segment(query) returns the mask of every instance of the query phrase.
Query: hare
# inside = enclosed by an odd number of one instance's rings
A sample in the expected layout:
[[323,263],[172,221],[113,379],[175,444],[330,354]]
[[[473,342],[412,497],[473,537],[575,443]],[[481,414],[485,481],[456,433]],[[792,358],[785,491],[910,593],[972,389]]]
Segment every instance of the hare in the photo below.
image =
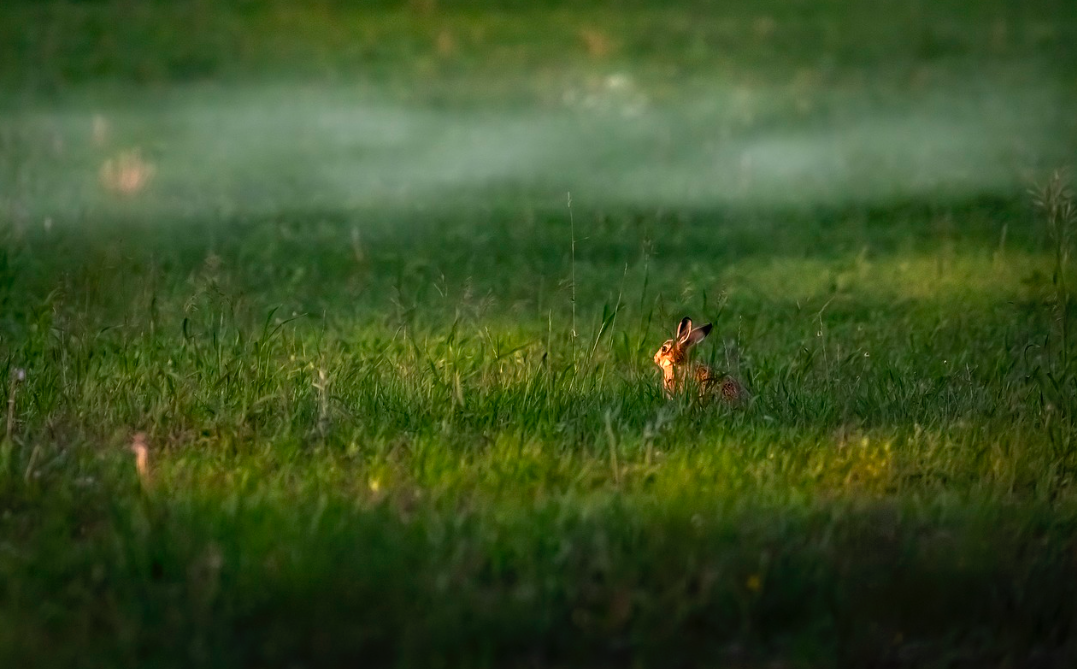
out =
[[654,362],[663,371],[663,386],[667,394],[671,396],[684,387],[687,379],[691,378],[699,388],[700,399],[705,399],[714,393],[725,403],[736,406],[742,405],[748,398],[747,390],[737,379],[727,374],[718,372],[703,364],[689,362],[691,348],[703,340],[710,332],[713,325],[709,323],[694,329],[690,318],[686,317],[681,320],[674,338],[665,341],[654,356]]

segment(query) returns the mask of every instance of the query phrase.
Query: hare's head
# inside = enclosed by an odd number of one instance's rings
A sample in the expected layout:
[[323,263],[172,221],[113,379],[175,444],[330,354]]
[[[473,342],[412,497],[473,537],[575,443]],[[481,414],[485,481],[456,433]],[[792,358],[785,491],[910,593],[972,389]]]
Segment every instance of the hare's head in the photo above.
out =
[[694,329],[690,318],[686,317],[681,320],[674,338],[665,341],[655,354],[653,359],[656,364],[665,371],[684,364],[687,362],[690,349],[704,339],[710,332],[713,326],[709,323]]

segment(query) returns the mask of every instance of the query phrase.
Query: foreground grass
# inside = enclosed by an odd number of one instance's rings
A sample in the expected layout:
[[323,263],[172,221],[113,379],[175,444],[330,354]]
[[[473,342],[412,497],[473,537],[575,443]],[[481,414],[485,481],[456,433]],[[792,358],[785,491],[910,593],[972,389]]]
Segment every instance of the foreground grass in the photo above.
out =
[[[560,117],[538,138],[608,134],[594,139],[600,159],[518,171],[510,161],[490,170],[487,150],[457,163],[446,158],[483,134],[424,153],[415,162],[486,175],[439,182],[332,115],[357,104],[354,91],[301,106],[293,119],[267,115],[245,136],[230,110],[281,104],[283,97],[176,83],[200,77],[233,83],[329,70],[336,78],[358,66],[345,48],[318,58],[350,14],[330,5],[300,15],[320,41],[265,27],[294,14],[165,5],[173,21],[209,20],[208,35],[230,35],[247,45],[238,55],[201,43],[196,63],[184,45],[151,39],[135,60],[114,60],[108,45],[59,39],[121,7],[17,4],[0,7],[29,26],[22,41],[3,41],[0,77],[18,94],[3,109],[4,189],[0,228],[0,372],[12,418],[0,436],[0,664],[5,666],[760,665],[790,666],[1067,666],[1077,657],[1076,392],[1073,342],[1066,346],[1053,251],[1018,175],[1071,153],[1074,129],[1035,94],[1018,95],[1050,142],[1022,121],[988,126],[997,133],[969,144],[904,153],[899,165],[856,163],[858,146],[879,151],[855,132],[847,141],[853,166],[872,165],[855,182],[839,169],[812,180],[744,169],[744,183],[709,190],[676,189],[705,165],[676,159],[714,122],[733,135],[796,136],[838,122],[851,103],[865,118],[900,108],[940,104],[942,119],[976,121],[981,116],[953,110],[994,97],[918,96],[916,70],[943,88],[989,62],[985,83],[1010,92],[1013,74],[1035,71],[1055,100],[1068,65],[1041,66],[1066,49],[1065,20],[1044,29],[1049,2],[1001,18],[1010,31],[995,36],[999,7],[974,11],[939,5],[883,34],[825,28],[875,25],[857,12],[821,3],[809,16],[729,12],[725,22],[685,22],[683,9],[500,11],[489,23],[463,10],[446,15],[390,6],[363,16],[373,31],[378,104],[409,98],[394,88],[421,74],[437,85],[414,94],[414,133],[436,140],[459,119],[515,129],[521,107]],[[699,355],[746,380],[756,399],[743,412],[666,400],[649,357],[684,313],[717,329]],[[628,67],[654,113],[640,127],[609,120],[627,99],[599,97],[598,110],[550,110],[567,81],[607,81]],[[703,98],[713,68],[751,91],[767,90],[801,64],[820,76],[735,108],[736,92]],[[146,146],[150,184],[116,194],[103,165],[125,147]],[[517,36],[519,58],[499,78],[484,69],[490,55]],[[149,443],[149,471],[140,477],[129,448],[137,432]],[[287,67],[262,51],[276,43],[301,54]],[[583,18],[611,25],[610,36],[579,37]],[[417,35],[414,42],[382,41],[380,30]],[[164,25],[148,13],[129,17],[132,26]],[[647,47],[656,20],[670,41]],[[638,177],[677,176],[651,191]],[[728,52],[691,47],[728,37]],[[791,197],[766,196],[783,182],[797,185]],[[372,186],[362,181],[384,167],[390,176]],[[636,172],[636,164],[658,161],[661,170]]]
[[[591,233],[578,247],[577,337],[571,335],[570,287],[555,280],[565,254],[531,257],[549,290],[515,272],[528,256],[479,254],[470,262],[429,251],[433,267],[415,266],[392,251],[392,233],[368,238],[365,262],[333,263],[331,251],[310,238],[278,249],[266,264],[241,260],[281,233],[257,227],[207,249],[202,235],[126,229],[94,235],[55,230],[8,244],[7,372],[22,368],[27,379],[11,386],[17,420],[1,454],[5,651],[18,664],[37,658],[126,664],[344,662],[556,663],[689,662],[703,655],[752,664],[776,657],[799,663],[1068,661],[1074,622],[1073,376],[1062,365],[1045,255],[1022,251],[917,253],[753,260],[697,267],[686,284],[683,262],[658,244],[625,266],[599,260],[624,238]],[[757,399],[741,413],[663,399],[648,356],[680,312],[713,317],[722,334],[702,355],[748,379]],[[140,483],[128,445],[137,429],[149,433],[151,479]],[[329,272],[278,285],[260,274],[269,267],[287,277],[303,266]]]

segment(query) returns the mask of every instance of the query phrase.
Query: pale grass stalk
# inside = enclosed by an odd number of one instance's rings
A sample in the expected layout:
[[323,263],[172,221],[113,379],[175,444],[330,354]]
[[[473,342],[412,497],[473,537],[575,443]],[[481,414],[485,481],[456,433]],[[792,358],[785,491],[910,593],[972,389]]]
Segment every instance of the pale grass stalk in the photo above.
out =
[[574,229],[574,217],[572,207],[571,193],[567,192],[567,205],[570,221],[571,247],[571,298],[572,320],[571,327],[573,360],[575,361],[575,347],[577,335],[576,320],[576,284],[575,255],[576,241]]
[[6,442],[10,443],[13,436],[16,399],[18,386],[25,378],[25,371],[21,369],[16,369],[12,375],[7,406],[6,427],[5,438]]
[[135,460],[136,470],[141,484],[144,489],[148,490],[152,484],[152,474],[149,463],[147,438],[146,434],[142,432],[137,432],[132,437],[132,442],[129,448],[135,456]]

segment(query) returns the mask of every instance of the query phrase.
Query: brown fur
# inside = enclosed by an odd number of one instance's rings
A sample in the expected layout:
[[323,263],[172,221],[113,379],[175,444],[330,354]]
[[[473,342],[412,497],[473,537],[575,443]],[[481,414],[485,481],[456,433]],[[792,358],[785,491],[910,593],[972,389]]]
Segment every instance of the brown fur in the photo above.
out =
[[663,387],[667,394],[671,396],[684,389],[686,382],[689,378],[698,386],[700,398],[705,399],[715,396],[726,404],[737,406],[742,404],[749,398],[746,389],[737,379],[727,374],[721,373],[705,365],[690,362],[691,349],[709,334],[711,327],[709,323],[699,328],[693,328],[691,320],[686,317],[681,321],[675,337],[664,342],[654,356],[654,362],[663,371]]

